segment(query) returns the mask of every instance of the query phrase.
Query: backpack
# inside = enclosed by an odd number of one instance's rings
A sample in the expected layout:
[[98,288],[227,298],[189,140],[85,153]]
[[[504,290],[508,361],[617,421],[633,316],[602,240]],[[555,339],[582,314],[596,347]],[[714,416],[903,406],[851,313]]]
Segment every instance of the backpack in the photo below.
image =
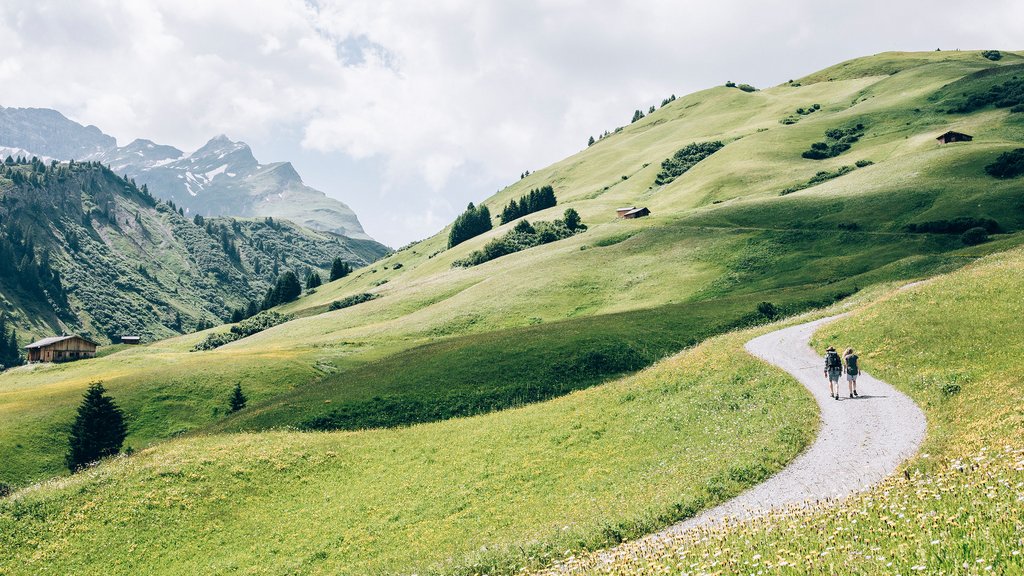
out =
[[846,357],[846,370],[848,374],[855,375],[859,373],[857,361],[858,361],[858,355],[852,354]]
[[842,370],[842,363],[838,353],[834,351],[831,351],[826,354],[826,369],[831,370],[838,369]]

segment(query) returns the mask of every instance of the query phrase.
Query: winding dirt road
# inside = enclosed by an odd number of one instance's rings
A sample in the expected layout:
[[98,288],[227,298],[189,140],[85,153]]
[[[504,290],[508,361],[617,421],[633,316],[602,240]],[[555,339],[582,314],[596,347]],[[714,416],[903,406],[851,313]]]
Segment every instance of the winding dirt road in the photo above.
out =
[[841,399],[837,401],[830,396],[823,372],[823,356],[810,349],[808,343],[815,330],[839,317],[830,317],[772,332],[749,341],[745,346],[749,353],[790,373],[811,392],[820,407],[821,421],[817,438],[811,447],[780,472],[735,498],[692,518],[640,539],[554,568],[553,573],[572,573],[584,570],[598,571],[619,556],[642,554],[644,550],[664,549],[664,542],[695,528],[729,520],[755,517],[777,509],[833,498],[845,497],[874,485],[895,471],[900,464],[916,453],[925,433],[926,423],[924,414],[911,399],[888,384],[862,372],[858,382],[859,398],[847,399],[845,375],[840,383]]

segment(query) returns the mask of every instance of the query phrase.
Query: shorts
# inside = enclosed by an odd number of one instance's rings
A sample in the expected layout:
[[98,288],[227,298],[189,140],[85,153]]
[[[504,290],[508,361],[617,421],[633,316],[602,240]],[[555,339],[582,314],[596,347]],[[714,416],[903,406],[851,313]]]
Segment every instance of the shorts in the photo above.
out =
[[833,369],[828,371],[828,377],[829,381],[834,382],[838,382],[842,374],[842,371],[837,369]]
[[854,374],[848,373],[845,375],[847,376],[847,380],[852,383],[856,383],[857,378],[858,374]]

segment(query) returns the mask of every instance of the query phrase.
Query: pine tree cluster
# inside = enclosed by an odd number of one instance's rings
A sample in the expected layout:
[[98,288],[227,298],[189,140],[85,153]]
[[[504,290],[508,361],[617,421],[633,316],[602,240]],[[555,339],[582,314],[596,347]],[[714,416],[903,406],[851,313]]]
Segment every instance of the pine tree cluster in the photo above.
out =
[[451,248],[469,239],[484,233],[492,229],[491,216],[489,210],[486,206],[477,207],[471,202],[464,213],[457,217],[453,224],[449,235],[448,248]]
[[504,208],[500,216],[500,220],[501,224],[506,224],[522,216],[548,208],[557,205],[557,200],[553,189],[550,185],[546,185],[538,189],[533,189],[526,195],[522,196],[519,200],[513,199]]
[[333,262],[330,273],[330,281],[334,281],[347,276],[352,272],[352,267],[349,263],[345,262],[339,257],[336,257]]
[[8,321],[5,314],[0,313],[0,371],[15,366],[21,365],[23,361],[17,339],[16,330],[12,325],[8,331]]
[[302,286],[294,272],[287,271],[278,277],[274,285],[268,291],[263,302],[262,309],[266,310],[278,305],[294,301],[302,294]]

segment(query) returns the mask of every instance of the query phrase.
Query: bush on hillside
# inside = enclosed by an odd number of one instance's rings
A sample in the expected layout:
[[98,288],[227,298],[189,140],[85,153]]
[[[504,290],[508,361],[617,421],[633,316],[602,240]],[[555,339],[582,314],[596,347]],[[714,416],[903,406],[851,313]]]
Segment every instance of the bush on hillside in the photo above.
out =
[[670,183],[704,159],[721,149],[725,145],[720,141],[709,141],[711,142],[692,143],[679,150],[671,157],[662,162],[662,169],[655,178],[655,185],[662,185]]
[[520,221],[514,228],[503,236],[490,241],[480,250],[474,251],[465,258],[453,262],[454,267],[472,267],[506,255],[521,251],[532,247],[557,241],[586,230],[587,226],[581,222],[578,213],[572,208],[566,210],[563,220],[537,222],[532,224],[525,220]]
[[982,56],[988,59],[993,61],[997,61],[1001,59],[1003,54],[998,50],[985,50],[981,52]]
[[965,245],[970,246],[978,245],[988,241],[988,233],[985,228],[980,227],[977,227],[966,230],[961,236],[961,240]]
[[329,306],[329,310],[333,311],[349,307],[372,300],[378,297],[377,295],[368,293],[360,293],[338,300],[332,302]]
[[807,159],[820,160],[837,156],[846,151],[863,136],[865,128],[863,124],[858,124],[844,129],[840,128],[832,128],[825,132],[826,141],[812,143],[809,150],[802,153],[802,157]]
[[998,222],[992,219],[969,217],[958,217],[951,220],[939,220],[908,224],[905,228],[908,232],[917,233],[956,234],[961,234],[973,228],[981,228],[988,234],[995,234],[1002,231],[1001,227]]
[[1001,84],[992,85],[986,90],[979,90],[972,93],[964,93],[962,100],[951,105],[947,112],[951,114],[956,113],[969,113],[993,105],[998,108],[1011,108],[1011,112],[1020,112],[1024,105],[1024,78],[1015,77]]
[[211,350],[257,333],[290,320],[290,316],[270,311],[264,311],[231,327],[230,331],[226,333],[217,333],[208,335],[204,340],[193,347],[191,351]]
[[844,175],[854,171],[855,166],[843,166],[836,170],[831,172],[827,171],[819,171],[805,183],[798,184],[787,188],[780,192],[781,197],[816,185],[824,182]]
[[4,498],[10,495],[13,491],[10,485],[2,482],[0,482],[0,498]]
[[753,92],[757,91],[757,89],[751,85],[747,84],[740,84],[735,87],[745,92]]
[[1003,153],[993,163],[986,166],[985,171],[990,175],[994,177],[1004,179],[1017,177],[1024,173],[1024,148],[1017,148],[1015,150]]

